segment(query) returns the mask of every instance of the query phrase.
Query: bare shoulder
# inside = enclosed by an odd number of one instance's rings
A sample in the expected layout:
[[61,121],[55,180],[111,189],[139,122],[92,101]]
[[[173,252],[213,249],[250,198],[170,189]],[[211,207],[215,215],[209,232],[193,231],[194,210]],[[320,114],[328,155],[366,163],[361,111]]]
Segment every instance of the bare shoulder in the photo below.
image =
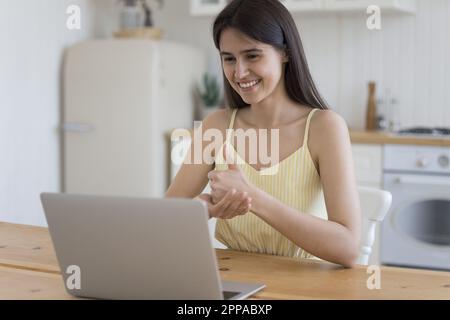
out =
[[328,128],[329,130],[333,130],[345,128],[347,130],[347,125],[344,119],[336,112],[332,110],[318,110],[314,115],[313,120],[311,120],[311,129],[324,129]]
[[[222,143],[225,142],[226,136],[226,129],[228,128],[233,110],[229,108],[224,108],[226,109],[221,109],[214,112],[208,115],[202,122],[202,131],[205,135],[205,131],[213,129],[219,130],[221,135]],[[216,150],[214,148],[212,151],[212,156],[215,157]],[[217,133],[211,132],[215,135]]]
[[203,120],[202,124],[203,128],[213,128],[218,129],[222,131],[225,131],[229,124],[231,117],[232,112],[233,110],[229,108],[224,108],[226,109],[220,109],[210,114]]
[[337,113],[331,110],[318,110],[314,115],[311,121],[310,127],[310,131],[314,133],[313,135],[316,136],[335,134],[338,132],[348,132],[348,128],[346,123],[344,119]]
[[345,120],[337,113],[331,110],[317,110],[311,120],[309,132],[309,138],[308,145],[313,159],[316,164],[318,164],[319,156],[322,152],[334,150],[342,148],[343,145],[349,145],[350,141],[348,127]]

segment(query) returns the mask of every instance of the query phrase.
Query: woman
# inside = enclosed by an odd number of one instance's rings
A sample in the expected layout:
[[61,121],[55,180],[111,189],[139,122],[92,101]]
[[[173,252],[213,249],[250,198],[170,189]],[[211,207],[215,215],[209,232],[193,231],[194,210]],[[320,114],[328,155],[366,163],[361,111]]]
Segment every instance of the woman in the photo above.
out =
[[[214,23],[213,31],[215,44],[220,53],[223,68],[226,100],[229,108],[213,113],[202,122],[202,130],[217,129],[223,134],[222,148],[210,150],[215,163],[184,164],[166,193],[167,197],[195,197],[207,203],[210,216],[218,218],[215,237],[231,249],[302,258],[319,258],[348,267],[354,266],[359,250],[360,226],[360,209],[354,174],[350,140],[345,122],[340,116],[329,110],[319,94],[311,77],[299,35],[292,16],[278,0],[234,0],[219,14]],[[232,132],[260,129],[278,130],[279,141],[279,162],[264,169],[260,158],[250,165],[249,145],[236,151],[237,135]],[[193,152],[192,146],[196,143],[207,151],[207,143],[195,134],[189,155]],[[200,194],[209,181],[212,194]],[[273,174],[262,174],[263,170],[274,169]],[[260,142],[264,138],[261,133],[256,137]],[[241,159],[240,163],[231,163],[234,159]]]

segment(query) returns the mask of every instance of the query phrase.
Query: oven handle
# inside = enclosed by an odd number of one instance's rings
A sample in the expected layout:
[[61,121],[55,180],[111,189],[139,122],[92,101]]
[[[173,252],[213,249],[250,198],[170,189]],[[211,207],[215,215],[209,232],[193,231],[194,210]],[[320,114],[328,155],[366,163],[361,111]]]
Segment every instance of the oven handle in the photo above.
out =
[[399,184],[418,184],[423,185],[442,186],[446,186],[450,187],[450,181],[449,177],[444,178],[432,177],[420,177],[404,176],[400,176],[402,177],[397,177],[394,179],[394,183]]

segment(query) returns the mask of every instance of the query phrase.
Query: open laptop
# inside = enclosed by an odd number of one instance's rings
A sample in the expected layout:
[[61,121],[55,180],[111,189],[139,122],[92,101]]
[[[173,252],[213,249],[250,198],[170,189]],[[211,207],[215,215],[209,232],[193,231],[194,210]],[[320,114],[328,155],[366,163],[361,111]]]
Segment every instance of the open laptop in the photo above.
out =
[[42,193],[41,197],[50,233],[56,252],[66,290],[74,296],[108,299],[243,299],[263,289],[266,285],[220,281],[216,257],[208,227],[208,215],[206,205],[199,201],[187,199],[155,199],[48,193]]

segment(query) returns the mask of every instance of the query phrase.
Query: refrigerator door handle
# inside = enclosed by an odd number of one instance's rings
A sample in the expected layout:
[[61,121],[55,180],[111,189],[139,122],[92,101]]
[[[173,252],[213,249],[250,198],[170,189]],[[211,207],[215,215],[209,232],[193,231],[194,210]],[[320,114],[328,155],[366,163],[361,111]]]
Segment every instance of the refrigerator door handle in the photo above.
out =
[[62,131],[65,132],[84,133],[89,133],[94,131],[94,127],[92,125],[84,123],[72,122],[67,122],[62,124]]

